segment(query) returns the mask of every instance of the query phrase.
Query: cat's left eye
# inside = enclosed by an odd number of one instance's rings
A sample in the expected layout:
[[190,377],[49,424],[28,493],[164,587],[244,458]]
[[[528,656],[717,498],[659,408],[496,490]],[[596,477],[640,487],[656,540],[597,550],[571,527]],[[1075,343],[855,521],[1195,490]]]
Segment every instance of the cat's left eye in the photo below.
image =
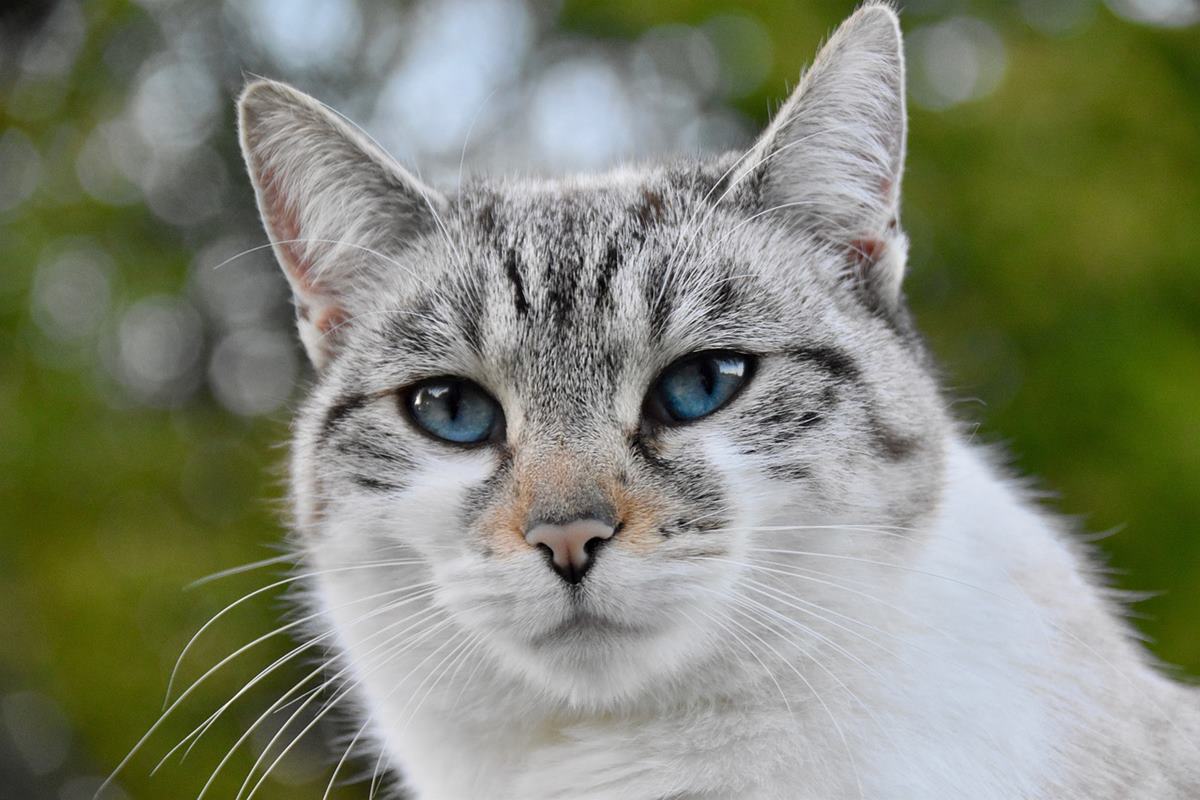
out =
[[673,363],[660,375],[651,389],[646,401],[646,412],[652,419],[665,424],[683,424],[708,416],[728,404],[750,379],[753,367],[751,356],[729,351],[705,351],[682,358]]
[[503,423],[503,416],[497,401],[477,384],[464,378],[445,377],[427,380],[409,388],[403,393],[402,401],[413,424],[424,432],[438,439],[461,445],[478,444],[493,438]]

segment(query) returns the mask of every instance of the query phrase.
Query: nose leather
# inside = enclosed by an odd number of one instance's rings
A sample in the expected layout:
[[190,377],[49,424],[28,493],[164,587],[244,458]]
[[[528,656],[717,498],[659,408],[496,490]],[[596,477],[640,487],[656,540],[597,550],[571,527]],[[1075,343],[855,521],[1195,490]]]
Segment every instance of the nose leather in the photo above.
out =
[[590,566],[592,557],[587,546],[592,543],[607,540],[614,535],[614,526],[598,519],[578,519],[564,524],[548,523],[539,523],[528,530],[525,535],[526,541],[535,547],[541,545],[549,549],[553,566],[569,583],[577,583]]

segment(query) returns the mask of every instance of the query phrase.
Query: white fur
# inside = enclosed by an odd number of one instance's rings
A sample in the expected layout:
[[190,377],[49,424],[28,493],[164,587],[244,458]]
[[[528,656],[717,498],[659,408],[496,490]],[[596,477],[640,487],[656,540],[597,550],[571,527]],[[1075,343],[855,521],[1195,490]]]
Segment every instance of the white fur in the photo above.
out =
[[[662,797],[835,798],[868,798],[994,798],[1189,797],[1183,786],[1198,787],[1197,726],[1196,697],[1155,676],[1083,572],[1078,556],[1059,531],[990,466],[984,452],[956,441],[949,446],[946,505],[924,530],[912,533],[916,558],[892,568],[847,559],[889,560],[887,552],[850,528],[818,536],[761,531],[752,538],[758,546],[821,552],[847,560],[793,559],[795,566],[823,571],[823,579],[883,600],[860,599],[849,618],[810,619],[782,602],[767,603],[777,612],[802,621],[867,665],[803,636],[811,656],[777,640],[774,653],[753,639],[746,619],[727,614],[725,624],[759,652],[763,665],[730,640],[701,661],[681,665],[677,677],[643,697],[633,692],[606,703],[566,704],[528,679],[530,666],[491,649],[472,681],[444,681],[414,714],[410,692],[393,688],[434,646],[419,649],[385,666],[389,678],[368,684],[372,726],[420,800]],[[322,581],[322,593],[331,607],[378,589],[359,578],[333,572]],[[830,609],[846,607],[839,588],[796,581],[803,602]],[[341,628],[350,658],[363,674],[375,667],[356,642],[367,633],[347,624]],[[678,662],[678,640],[648,642],[654,662]],[[345,565],[346,557],[325,549],[316,558],[321,569]],[[790,698],[790,714],[781,703],[775,683]],[[1180,777],[1166,784],[1168,767]]]

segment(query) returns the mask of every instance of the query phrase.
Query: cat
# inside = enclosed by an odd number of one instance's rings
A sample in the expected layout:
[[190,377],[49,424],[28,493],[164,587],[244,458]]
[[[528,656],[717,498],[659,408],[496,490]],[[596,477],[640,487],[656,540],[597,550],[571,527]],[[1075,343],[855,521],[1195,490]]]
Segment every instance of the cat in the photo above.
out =
[[240,138],[263,221],[294,296],[299,335],[317,373],[295,422],[291,469],[294,538],[314,637],[336,653],[322,677],[336,694],[321,708],[357,707],[348,754],[368,746],[393,790],[420,800],[923,798],[1200,798],[1200,694],[1166,679],[1137,644],[1088,552],[954,420],[902,295],[908,243],[898,218],[906,136],[904,60],[898,19],[888,4],[866,3],[838,28],[758,141],[744,153],[556,179],[474,179],[449,196],[423,184],[358,130],[311,98],[279,82],[253,81],[239,99]]

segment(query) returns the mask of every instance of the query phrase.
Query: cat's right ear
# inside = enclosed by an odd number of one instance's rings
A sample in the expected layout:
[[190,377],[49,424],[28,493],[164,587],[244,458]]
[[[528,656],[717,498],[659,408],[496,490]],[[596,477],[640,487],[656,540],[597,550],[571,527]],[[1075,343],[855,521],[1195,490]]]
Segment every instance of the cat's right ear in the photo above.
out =
[[293,290],[300,337],[313,364],[319,369],[330,361],[355,318],[357,302],[389,271],[399,269],[394,256],[414,238],[432,230],[446,202],[438,193],[422,184],[366,136],[316,100],[282,83],[258,80],[248,85],[238,101],[239,134],[243,153],[256,193],[259,211],[276,256]]
[[906,141],[905,68],[899,20],[889,2],[867,2],[834,32],[796,89],[747,156],[734,182],[757,177],[759,215],[771,214],[829,246],[843,263],[839,276],[865,291],[872,305],[891,310],[899,305],[908,243],[899,224],[900,189]]

